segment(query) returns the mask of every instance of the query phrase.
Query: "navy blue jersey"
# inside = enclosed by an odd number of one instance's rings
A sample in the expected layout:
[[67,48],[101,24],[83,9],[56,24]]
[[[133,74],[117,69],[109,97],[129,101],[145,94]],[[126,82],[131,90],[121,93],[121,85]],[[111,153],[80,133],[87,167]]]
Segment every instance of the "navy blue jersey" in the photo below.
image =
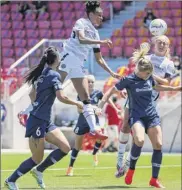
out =
[[[93,90],[93,91],[90,95],[90,100],[92,105],[98,105],[100,99],[101,100],[103,96],[103,93],[101,91],[97,90]],[[77,99],[80,101],[79,95],[78,97],[77,95]]]
[[59,73],[55,71],[48,67],[44,69],[41,75],[34,84],[34,86],[36,89],[36,99],[33,104],[33,109],[30,113],[38,118],[46,121],[50,121],[51,115],[52,106],[56,97],[56,91],[62,89],[61,80],[60,82],[60,77]]
[[129,103],[129,109],[130,117],[135,118],[139,118],[143,117],[152,116],[158,115],[155,107],[155,103],[153,97],[153,87],[155,86],[155,82],[152,76],[148,79],[146,80],[140,79],[142,78],[137,77],[135,73],[132,74],[120,80],[115,86],[118,90],[124,89],[125,87],[128,93]]

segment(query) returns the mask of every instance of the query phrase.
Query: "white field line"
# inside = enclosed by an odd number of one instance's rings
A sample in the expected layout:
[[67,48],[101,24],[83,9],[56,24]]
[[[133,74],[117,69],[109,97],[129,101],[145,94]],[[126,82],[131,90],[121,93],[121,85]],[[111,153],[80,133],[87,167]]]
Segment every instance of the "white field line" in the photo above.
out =
[[[84,168],[74,168],[74,170],[105,170],[110,169],[114,169],[117,167],[92,167],[94,168],[88,167],[88,168],[86,167]],[[181,167],[182,167],[181,165],[164,165],[160,167],[165,168],[171,168],[176,167],[174,168]],[[54,168],[50,169],[46,169],[49,171],[63,171],[68,169],[66,168]],[[136,168],[145,169],[151,168],[151,166],[139,166]],[[11,169],[9,170],[1,170],[1,172],[11,172],[15,170]]]

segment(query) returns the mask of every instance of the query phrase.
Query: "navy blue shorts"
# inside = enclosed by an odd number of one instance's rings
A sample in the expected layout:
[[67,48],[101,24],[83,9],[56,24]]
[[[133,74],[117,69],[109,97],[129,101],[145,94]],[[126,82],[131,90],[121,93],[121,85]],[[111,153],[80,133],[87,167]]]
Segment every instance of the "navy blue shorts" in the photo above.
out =
[[45,137],[46,133],[47,133],[57,128],[56,127],[53,123],[52,123],[38,118],[32,115],[30,115],[27,121],[26,128],[26,129],[25,137],[30,137],[32,136],[34,138],[41,138]]
[[147,131],[149,128],[157,126],[161,124],[160,118],[157,114],[156,116],[149,117],[148,115],[148,117],[136,118],[138,117],[134,118],[130,118],[129,121],[130,128],[132,128],[132,127],[136,122],[140,122],[143,126],[145,129],[146,134],[147,132]]
[[[76,125],[74,129],[74,133],[77,135],[83,135],[89,132],[90,130],[90,128],[83,114],[80,114]],[[100,125],[99,122],[99,120],[97,116],[96,117],[96,125]]]

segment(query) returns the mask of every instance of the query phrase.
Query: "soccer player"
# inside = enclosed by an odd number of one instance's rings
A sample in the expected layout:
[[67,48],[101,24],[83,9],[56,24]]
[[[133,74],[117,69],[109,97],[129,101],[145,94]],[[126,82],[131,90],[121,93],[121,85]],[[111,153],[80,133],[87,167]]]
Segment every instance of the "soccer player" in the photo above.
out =
[[[50,47],[45,50],[43,57],[41,59],[39,64],[32,70],[29,73],[26,77],[26,82],[32,85],[32,89],[30,93],[30,97],[32,102],[33,108],[31,112],[26,124],[26,132],[25,137],[29,138],[29,145],[32,155],[32,156],[23,162],[21,164],[14,172],[11,176],[6,179],[5,184],[6,187],[11,190],[19,190],[15,182],[20,177],[28,172],[33,168],[32,173],[36,179],[38,184],[41,188],[45,188],[42,178],[42,173],[45,169],[59,161],[65,156],[67,155],[70,150],[70,147],[68,141],[58,128],[50,121],[51,117],[51,112],[52,106],[56,97],[62,102],[68,104],[75,105],[80,108],[82,108],[82,104],[77,101],[73,101],[67,98],[63,93],[59,74],[56,69],[60,61],[59,53],[55,47]],[[39,165],[38,164],[42,161],[44,154],[44,144],[45,140],[57,146],[58,148],[50,153],[46,159]],[[48,66],[45,68],[46,64]],[[38,166],[35,168],[33,167]]]
[[[80,109],[78,110],[80,114],[78,120],[78,121],[74,130],[75,136],[75,146],[72,151],[71,156],[70,163],[66,173],[66,175],[71,176],[73,176],[73,167],[76,160],[79,152],[81,148],[84,136],[84,134],[88,133],[90,130],[89,126],[84,116],[83,115],[83,110],[81,109],[80,111]],[[99,119],[97,115],[96,116],[97,111],[99,114],[100,112],[96,106],[97,106],[99,102],[102,98],[103,97],[103,93],[99,90],[94,89],[95,77],[92,75],[88,75],[87,77],[89,85],[89,92],[90,96],[91,104],[94,108],[96,113],[95,112],[96,125],[98,125],[100,129]],[[93,152],[92,153],[94,162],[94,166],[97,166],[98,164],[97,152],[101,146],[102,142],[101,140],[96,140],[96,141]],[[116,109],[119,113],[119,111],[115,105],[114,105],[110,99],[108,101],[110,102],[114,109]],[[80,101],[79,95],[78,98]]]
[[63,48],[63,52],[61,54],[61,63],[58,69],[61,76],[62,82],[64,82],[65,78],[70,78],[80,98],[83,103],[83,114],[87,121],[90,128],[90,135],[101,140],[104,140],[108,138],[106,135],[101,133],[100,131],[96,130],[94,110],[92,106],[89,98],[88,87],[88,83],[87,78],[83,77],[85,76],[84,67],[84,63],[88,56],[89,51],[93,49],[97,63],[114,78],[120,78],[119,74],[112,71],[106,63],[101,54],[100,49],[100,45],[107,45],[111,48],[113,43],[108,39],[104,40],[100,40],[99,34],[96,29],[102,22],[103,16],[102,18],[103,12],[98,1],[88,1],[86,4],[86,10],[87,18],[81,18],[77,20],[73,28],[71,36],[64,44]]
[[126,175],[125,179],[125,183],[129,185],[132,181],[135,170],[136,163],[141,153],[141,150],[144,143],[144,136],[146,132],[151,142],[153,147],[152,164],[152,176],[150,181],[150,185],[159,188],[163,188],[163,185],[159,182],[158,177],[160,168],[162,161],[162,133],[160,125],[160,119],[156,109],[155,101],[153,97],[153,89],[160,91],[181,91],[182,87],[174,87],[161,85],[156,83],[153,76],[152,77],[153,67],[154,67],[150,60],[144,57],[144,51],[141,49],[134,52],[134,56],[133,59],[136,64],[135,72],[127,77],[122,79],[112,88],[104,95],[99,105],[100,108],[102,108],[106,101],[112,94],[122,90],[125,88],[127,90],[129,101],[129,125],[133,133],[134,143],[131,150],[130,161],[130,167]]
[[[150,60],[154,67],[153,77],[159,84],[168,85],[169,85],[173,75],[175,74],[175,70],[173,62],[169,59],[170,57],[170,42],[168,37],[164,35],[160,36],[158,36],[153,38],[154,52],[154,54],[148,55],[146,55],[150,49],[150,44],[146,43],[141,44],[141,48],[145,49],[144,50],[143,52],[145,57]],[[129,139],[130,129],[128,122],[129,118],[129,103],[127,102],[125,106],[124,120],[123,125],[120,132],[119,139],[120,143],[119,144],[118,151],[118,155],[117,168],[116,177],[120,177],[124,175],[128,169],[130,160],[130,153],[128,153],[125,163],[123,163],[125,150],[127,144]],[[157,101],[159,96],[158,92],[154,90],[153,93],[153,97],[155,101]]]

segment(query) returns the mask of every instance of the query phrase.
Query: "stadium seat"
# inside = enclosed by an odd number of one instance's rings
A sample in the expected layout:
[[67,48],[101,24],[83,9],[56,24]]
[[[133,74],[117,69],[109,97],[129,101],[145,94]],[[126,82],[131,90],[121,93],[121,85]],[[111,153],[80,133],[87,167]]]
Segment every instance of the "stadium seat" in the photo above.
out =
[[170,5],[168,2],[169,1],[156,1],[156,8],[161,9],[169,9]]
[[25,25],[26,29],[36,29],[37,27],[37,21],[32,21],[34,20],[30,21],[25,21]]
[[63,15],[63,19],[66,20],[74,20],[75,18],[75,12],[73,11],[74,12],[67,11],[63,11],[62,13]]
[[3,58],[3,67],[8,67],[12,65],[15,61],[15,59],[11,58]]
[[121,57],[122,55],[122,48],[120,46],[116,46],[112,48],[111,51],[111,56],[114,57]]
[[79,0],[77,3],[77,1],[73,3],[74,8],[75,10],[84,11],[85,10],[85,6],[83,2],[79,2]]
[[133,28],[124,28],[124,36],[127,37],[135,37],[136,35],[136,30]]
[[143,19],[139,18],[135,18],[134,20],[135,24],[135,27],[139,27],[143,26]]
[[180,9],[173,9],[172,8],[171,13],[173,17],[177,17],[181,18],[182,12],[182,10]]
[[40,40],[39,39],[29,38],[27,42],[28,47],[32,47],[37,44]]
[[47,38],[50,39],[52,35],[52,31],[51,30],[41,29],[39,31],[39,37],[43,38]]
[[173,25],[174,21],[172,19],[168,18],[163,18],[163,19],[167,24],[168,27],[173,27]]
[[130,27],[128,28],[133,27],[134,29],[135,25],[134,19],[128,19],[130,20],[126,20],[123,27],[125,27],[123,28]]
[[104,9],[103,14],[103,19],[106,20],[110,19],[110,9],[108,8],[106,9]]
[[41,48],[40,48],[36,49],[36,50],[32,52],[31,56],[32,56],[36,57],[40,59],[41,55],[42,57],[43,49]]
[[10,29],[12,24],[11,23],[11,22],[2,21],[1,24],[1,29],[6,29],[6,30]]
[[101,46],[101,50],[102,56],[106,57],[110,57],[110,50],[108,46]]
[[38,27],[41,29],[49,29],[50,27],[50,21],[38,21]]
[[169,9],[158,9],[159,14],[158,12],[160,18],[164,19],[162,18],[166,17],[169,17],[170,19],[171,15],[171,10]]
[[116,37],[120,37],[121,35],[121,29],[117,29],[113,31],[112,36]]
[[16,12],[17,13],[11,13],[11,20],[14,21],[22,21],[23,17],[24,16],[20,13]]
[[180,58],[182,55],[182,46],[178,46],[176,49],[176,56],[177,54]]
[[124,50],[124,57],[128,57],[127,58],[131,57],[134,50],[134,48],[132,47],[126,47],[122,50]]
[[125,38],[124,41],[124,47],[130,47],[130,46],[134,48],[136,48],[137,42],[136,38],[131,37],[129,38]]
[[2,47],[12,47],[13,45],[13,40],[9,39],[2,39]]
[[172,9],[178,9],[182,7],[182,2],[180,1],[169,1],[169,5],[170,3],[169,7]]
[[36,13],[31,13],[33,12],[29,13],[26,13],[25,16],[25,20],[30,20],[31,21],[36,20]]
[[26,35],[25,30],[14,30],[13,33],[14,38],[25,38]]
[[67,11],[65,10],[69,11],[72,11],[73,9],[73,2],[69,2],[63,1],[61,4],[62,10]]
[[48,3],[48,8],[50,12],[58,11],[56,12],[60,11],[61,7],[61,4],[59,2],[55,2],[54,0],[54,2],[50,1]]
[[155,9],[156,7],[156,1],[151,2],[153,1],[149,1],[148,3],[147,1],[146,9]]
[[49,19],[49,13],[45,12],[41,13],[39,13],[37,20],[40,21],[45,21]]
[[50,15],[50,20],[60,20],[62,17],[62,13],[60,12],[51,12]]
[[118,46],[123,47],[124,43],[124,39],[123,39],[120,37],[114,37],[113,39],[112,37],[113,46]]
[[146,16],[146,12],[142,10],[140,11],[138,11],[135,16],[137,18],[144,18]]
[[149,35],[149,30],[145,28],[138,28],[137,31],[137,36],[140,37],[148,37]]
[[75,14],[75,18],[77,19],[85,17],[86,15],[84,11],[76,11]]
[[20,39],[15,39],[14,42],[14,46],[17,47],[23,48],[26,47],[26,42],[27,44],[26,40],[19,38]]
[[1,30],[1,38],[9,38],[9,40],[12,36],[12,34],[11,30]]
[[16,4],[10,4],[11,13],[12,12],[17,12],[18,10],[18,5]]
[[12,28],[15,29],[23,29],[24,27],[24,23],[20,21],[16,21],[12,22]]
[[66,28],[65,31],[65,38],[69,38],[71,36],[72,28]]
[[136,38],[137,40],[137,46],[139,47],[141,43],[145,42],[149,42],[149,38],[147,37],[140,37]]
[[124,9],[124,3],[121,1],[115,1],[111,3],[113,4],[112,5],[114,9],[114,11],[118,12],[119,11],[123,9]]
[[10,14],[6,13],[1,13],[1,23],[2,21],[6,21],[6,22],[10,20]]
[[24,55],[27,51],[25,48],[15,48],[15,54],[17,59]]
[[28,29],[26,31],[27,38],[33,38],[37,39],[39,37],[39,33],[38,30]]
[[14,50],[11,48],[2,48],[2,56],[5,57],[13,57],[14,53]]
[[173,19],[174,25],[175,26],[179,27],[182,26],[182,18],[175,18]]
[[52,32],[53,38],[58,38],[56,39],[65,38],[65,30],[63,29],[53,29]]
[[168,36],[174,36],[174,29],[172,27],[168,27],[166,34]]
[[32,57],[31,55],[30,60],[30,67],[32,67],[36,65],[40,62],[40,59],[37,57]]
[[74,21],[70,20],[65,20],[64,23],[64,28],[72,28],[75,23]]
[[1,6],[1,11],[2,13],[0,14],[4,13],[8,13],[10,10],[10,5],[8,4],[4,4],[6,5]]
[[176,27],[174,31],[176,37],[177,36],[182,36],[182,26],[180,27]]
[[174,37],[169,37],[171,36],[168,37],[170,41],[170,47],[175,47],[178,39]]
[[175,38],[176,40],[176,46],[178,47],[182,47],[182,43],[181,36],[179,36]]
[[51,21],[51,27],[54,29],[61,29],[63,26],[63,21],[57,20],[53,21]]

